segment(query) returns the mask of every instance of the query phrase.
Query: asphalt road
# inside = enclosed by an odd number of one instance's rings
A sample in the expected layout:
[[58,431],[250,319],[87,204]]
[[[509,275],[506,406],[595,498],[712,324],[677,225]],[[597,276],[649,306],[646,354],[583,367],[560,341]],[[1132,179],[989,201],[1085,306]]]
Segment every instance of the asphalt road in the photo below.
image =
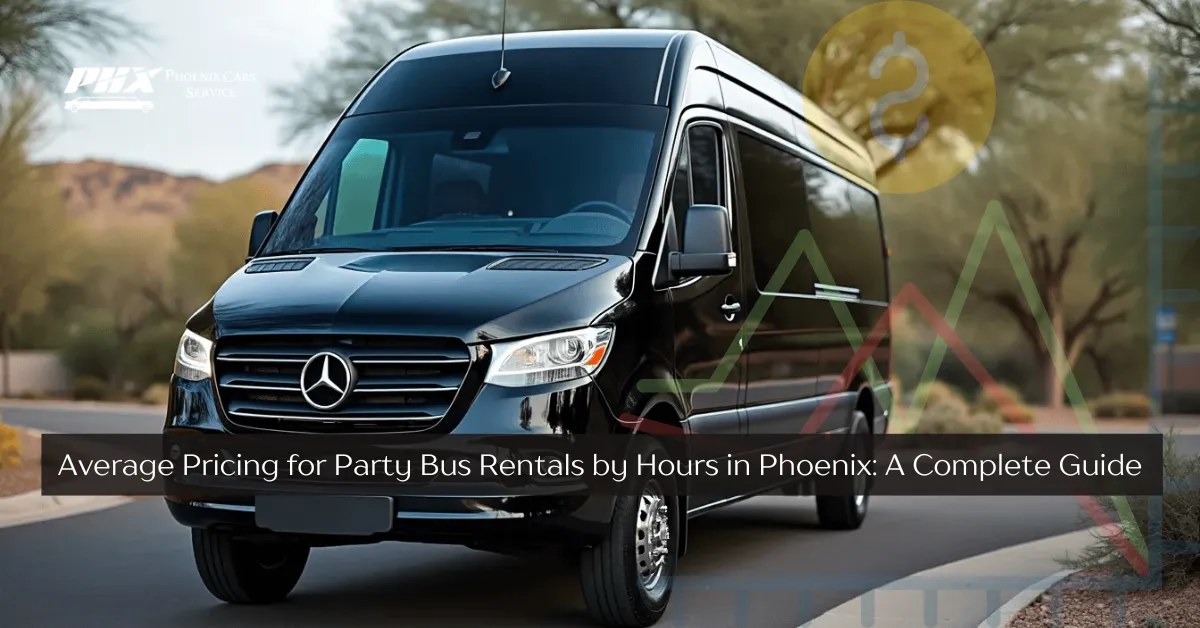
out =
[[[291,599],[282,605],[258,608],[223,606],[208,595],[195,572],[187,530],[172,521],[160,499],[148,499],[105,511],[0,530],[0,624],[18,626],[155,626],[191,627],[348,626],[588,626],[574,569],[555,557],[514,558],[455,547],[391,543],[371,546],[314,550],[309,567]],[[817,530],[812,498],[771,496],[755,499],[695,520],[692,551],[683,559],[677,590],[662,626],[793,628],[863,592],[925,569],[1007,546],[1088,527],[1072,497],[876,497],[865,527],[852,533]],[[5,422],[56,432],[154,432],[161,428],[161,415],[151,410],[107,409],[82,411],[65,407],[0,406]],[[963,625],[976,625],[988,615],[981,603],[977,618],[964,618]]]
[[[188,532],[171,520],[161,500],[149,499],[101,512],[0,530],[0,597],[5,625],[28,627],[231,627],[384,626],[589,626],[574,570],[556,558],[514,558],[447,546],[391,544],[314,550],[307,570],[290,601],[271,607],[223,606],[209,596],[194,571]],[[1010,545],[1083,528],[1073,498],[877,498],[867,523],[857,532],[837,533],[815,529],[811,498],[762,497],[695,520],[694,548],[682,561],[680,582],[662,626],[793,628],[863,592],[919,571]],[[962,618],[961,626],[975,626],[988,615],[981,601],[976,617]]]

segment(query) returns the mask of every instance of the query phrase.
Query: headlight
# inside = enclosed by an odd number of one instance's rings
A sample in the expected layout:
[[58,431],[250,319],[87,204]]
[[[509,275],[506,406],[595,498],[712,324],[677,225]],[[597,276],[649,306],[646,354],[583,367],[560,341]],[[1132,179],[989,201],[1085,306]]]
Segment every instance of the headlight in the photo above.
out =
[[193,332],[185,330],[178,346],[174,372],[180,378],[192,381],[200,381],[211,377],[211,353],[213,342]]
[[500,343],[494,346],[494,357],[485,380],[491,384],[514,387],[555,383],[580,378],[596,372],[602,365],[606,356],[612,334],[611,327],[596,327],[532,338],[514,342]]

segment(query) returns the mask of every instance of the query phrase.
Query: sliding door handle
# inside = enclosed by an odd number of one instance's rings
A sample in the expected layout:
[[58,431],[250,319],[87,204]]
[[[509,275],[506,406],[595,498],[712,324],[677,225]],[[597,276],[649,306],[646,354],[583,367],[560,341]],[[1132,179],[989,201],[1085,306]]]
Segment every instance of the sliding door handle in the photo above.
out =
[[827,296],[838,296],[846,298],[858,298],[860,295],[860,290],[855,288],[832,285],[819,283],[815,283],[814,287],[817,294],[823,294]]

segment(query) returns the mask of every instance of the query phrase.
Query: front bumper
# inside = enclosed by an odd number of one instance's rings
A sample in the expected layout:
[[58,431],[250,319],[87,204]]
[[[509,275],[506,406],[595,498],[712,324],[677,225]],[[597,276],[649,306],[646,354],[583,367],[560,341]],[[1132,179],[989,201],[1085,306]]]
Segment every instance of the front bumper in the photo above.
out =
[[[331,538],[309,539],[313,544],[336,544],[391,540],[450,543],[468,545],[587,544],[607,533],[615,499],[612,495],[463,496],[458,484],[452,496],[394,495],[395,519],[391,531],[368,538]],[[485,385],[478,388],[473,400],[459,416],[447,416],[438,427],[439,432],[461,434],[526,434],[563,435],[611,432],[615,420],[593,382],[586,380],[531,388],[509,388]],[[221,494],[220,487],[206,488],[204,499],[172,497],[168,490],[167,505],[176,521],[193,528],[222,528],[244,533],[266,532],[255,523],[253,496]],[[193,382],[174,378],[164,432],[247,433],[228,420],[210,381]],[[288,492],[288,486],[280,485],[277,492]]]

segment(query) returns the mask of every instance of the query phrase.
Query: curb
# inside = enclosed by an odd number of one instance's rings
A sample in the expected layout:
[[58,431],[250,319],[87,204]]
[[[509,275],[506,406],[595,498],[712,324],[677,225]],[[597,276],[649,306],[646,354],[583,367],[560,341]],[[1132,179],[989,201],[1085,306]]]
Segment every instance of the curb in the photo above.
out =
[[1000,628],[1008,625],[1015,614],[1033,602],[1048,589],[1075,571],[1064,571],[1054,555],[1071,554],[1091,543],[1100,527],[1092,527],[1024,542],[942,564],[871,589],[810,619],[799,628],[861,628],[868,625],[883,628],[909,628],[913,626],[961,626],[968,622],[973,626],[982,617],[987,617],[978,628]]
[[1032,604],[1043,594],[1055,585],[1079,570],[1064,570],[1047,577],[1022,591],[998,609],[980,624],[978,628],[1001,628],[1010,624],[1014,616],[1024,609]]
[[[44,496],[40,488],[24,493],[0,498],[0,529],[72,516],[110,508],[133,501],[134,498],[123,496]],[[54,433],[21,427],[17,428],[40,439],[41,435]]]
[[72,516],[107,509],[134,501],[131,497],[117,496],[44,496],[40,489],[17,495],[0,498],[0,529]]

